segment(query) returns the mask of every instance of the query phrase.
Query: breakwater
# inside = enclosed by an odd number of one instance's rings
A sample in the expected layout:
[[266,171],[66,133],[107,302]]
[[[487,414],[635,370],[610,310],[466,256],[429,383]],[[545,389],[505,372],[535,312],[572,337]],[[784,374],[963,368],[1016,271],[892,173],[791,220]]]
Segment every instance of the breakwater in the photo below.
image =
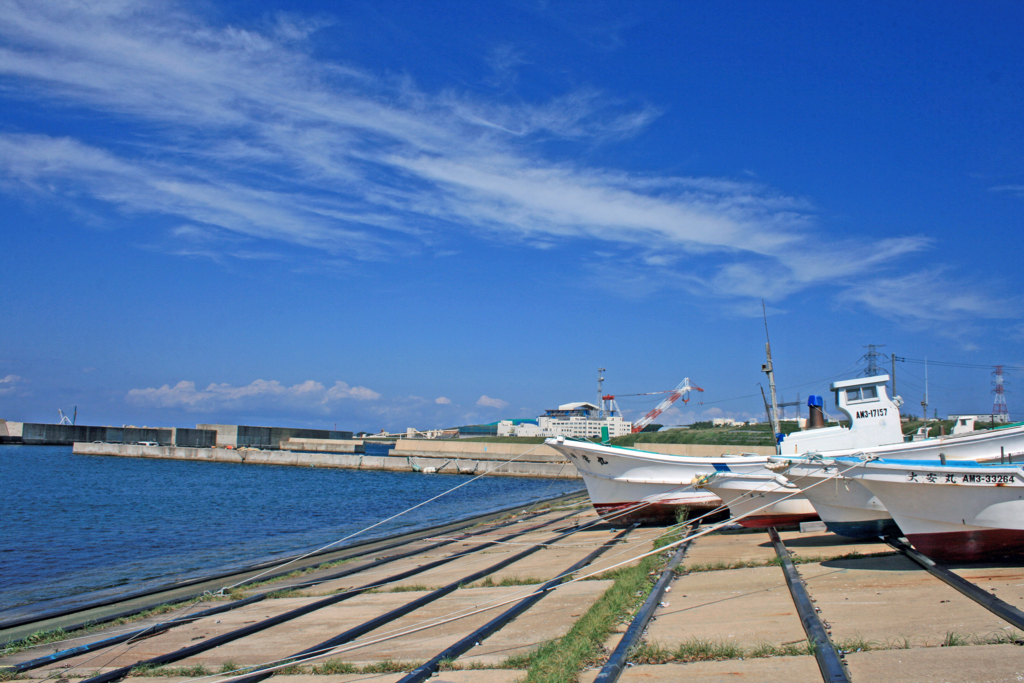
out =
[[[352,469],[358,470],[458,474],[481,474],[485,472],[500,476],[520,476],[562,479],[578,479],[580,475],[573,464],[565,460],[558,452],[543,444],[526,444],[416,439],[399,439],[389,454],[366,454],[363,442],[358,440],[304,439],[294,438],[281,442],[280,451],[243,448],[197,448],[101,443],[74,443],[74,453],[78,454],[251,464]],[[728,453],[774,454],[774,449],[767,447],[706,445],[702,444],[638,444],[640,449],[671,455],[713,457]]]
[[576,480],[579,476],[574,466],[548,447],[541,445],[497,444],[408,440],[399,440],[389,455],[366,455],[361,441],[348,442],[353,450],[341,453],[336,450],[345,446],[346,442],[319,440],[311,444],[308,440],[296,442],[309,445],[319,452],[217,448],[195,448],[102,443],[74,443],[74,454],[232,463],[366,470],[455,474],[489,474],[501,476],[536,477]]

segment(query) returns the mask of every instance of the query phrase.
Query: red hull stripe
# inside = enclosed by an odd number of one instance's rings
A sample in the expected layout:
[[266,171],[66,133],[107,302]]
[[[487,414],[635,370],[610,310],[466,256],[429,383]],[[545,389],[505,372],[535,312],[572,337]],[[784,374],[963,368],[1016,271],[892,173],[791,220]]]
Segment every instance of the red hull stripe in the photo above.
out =
[[634,523],[661,524],[675,524],[677,520],[677,513],[684,510],[689,510],[688,517],[693,518],[715,509],[720,506],[714,504],[702,505],[688,505],[657,503],[649,504],[629,512],[622,512],[628,509],[640,506],[640,501],[631,503],[612,503],[594,504],[595,511],[604,519],[615,518],[610,520],[615,523],[629,524]]
[[737,520],[737,523],[748,528],[766,528],[774,526],[786,526],[811,521],[816,521],[820,519],[817,514],[786,514],[784,515],[768,515],[752,516]]
[[918,551],[934,559],[951,562],[971,562],[1024,557],[1024,531],[1007,529],[985,529],[971,531],[922,534],[907,534],[907,538]]

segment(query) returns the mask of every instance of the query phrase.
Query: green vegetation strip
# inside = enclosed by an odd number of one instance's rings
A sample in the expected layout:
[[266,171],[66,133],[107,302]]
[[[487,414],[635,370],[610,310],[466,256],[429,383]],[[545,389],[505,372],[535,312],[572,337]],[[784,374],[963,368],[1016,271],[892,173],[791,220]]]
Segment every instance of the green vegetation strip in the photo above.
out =
[[691,638],[672,648],[667,648],[655,643],[643,643],[633,650],[629,659],[633,664],[663,664],[673,662],[683,663],[764,657],[808,655],[812,653],[811,644],[807,642],[792,643],[777,646],[769,643],[763,643],[749,649],[735,643],[729,643],[716,639]]
[[7,656],[28,649],[42,645],[60,642],[139,621],[147,618],[180,610],[202,602],[219,602],[244,597],[236,594],[231,594],[226,596],[206,596],[183,602],[169,603],[157,606],[151,609],[97,625],[90,625],[70,632],[60,628],[52,630],[37,631],[22,639],[5,643],[0,649],[0,656]]
[[[573,683],[578,680],[578,674],[585,667],[599,663],[605,656],[603,644],[618,623],[629,620],[646,599],[664,562],[660,555],[652,555],[642,559],[638,564],[608,572],[603,576],[614,576],[614,583],[573,626],[567,634],[560,639],[549,641],[533,652],[518,658],[509,658],[508,665],[529,669],[523,683]],[[669,537],[655,542],[655,547],[661,547],[675,539]]]
[[[693,573],[773,566],[779,566],[782,561],[776,556],[763,560],[750,560],[718,561],[706,563],[695,563],[687,565],[681,565],[676,569],[676,573],[681,575],[689,573]],[[832,556],[803,556],[795,555],[790,558],[794,564],[821,563],[832,561],[855,559],[867,559],[899,555],[901,553],[888,551],[865,554],[853,551],[849,553]]]

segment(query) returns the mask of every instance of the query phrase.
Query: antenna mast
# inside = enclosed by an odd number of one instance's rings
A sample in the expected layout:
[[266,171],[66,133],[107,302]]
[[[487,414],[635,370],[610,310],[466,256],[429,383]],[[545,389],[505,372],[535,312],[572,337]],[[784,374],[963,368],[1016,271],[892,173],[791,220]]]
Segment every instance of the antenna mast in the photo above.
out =
[[602,386],[604,379],[603,374],[607,368],[598,368],[597,396],[599,409],[599,417],[603,419],[605,416],[605,403],[603,397]]

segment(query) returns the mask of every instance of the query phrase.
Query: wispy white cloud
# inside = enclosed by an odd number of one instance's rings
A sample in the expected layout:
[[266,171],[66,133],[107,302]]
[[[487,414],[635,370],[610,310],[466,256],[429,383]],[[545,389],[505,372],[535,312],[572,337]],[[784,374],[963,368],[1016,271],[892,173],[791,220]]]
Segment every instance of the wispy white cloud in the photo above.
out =
[[[466,233],[518,243],[525,248],[554,249],[586,239],[631,252],[622,270],[635,269],[634,291],[673,285],[728,300],[762,298],[777,300],[824,281],[842,290],[859,275],[871,273],[932,245],[924,236],[895,237],[866,246],[822,233],[812,204],[751,180],[641,175],[547,159],[540,143],[553,138],[592,144],[639,134],[660,112],[649,103],[624,103],[595,89],[580,88],[541,102],[508,102],[453,90],[425,93],[407,78],[387,78],[347,64],[319,61],[303,48],[311,35],[332,23],[329,18],[280,14],[260,27],[215,26],[162,1],[74,3],[8,0],[0,13],[0,74],[8,95],[51,108],[83,107],[116,119],[136,135],[95,133],[88,141],[29,132],[0,134],[0,187],[66,198],[92,197],[129,214],[154,214],[178,221],[181,227],[163,235],[167,252],[209,258],[271,258],[274,249],[239,245],[230,239],[271,240],[325,252],[325,257],[376,259],[449,245]],[[509,46],[482,56],[506,82],[526,58]],[[878,311],[884,304],[853,284],[845,296]]]
[[1018,318],[1019,302],[1013,297],[1001,297],[998,302],[984,293],[987,288],[979,284],[950,277],[942,266],[894,277],[874,277],[850,286],[838,296],[840,301],[857,303],[879,315],[915,327],[932,329],[948,337],[962,339],[975,331],[973,320]]
[[445,397],[439,397],[435,399],[435,403],[441,405],[451,405],[452,401],[449,399]]
[[125,398],[132,404],[164,408],[183,408],[199,411],[224,408],[241,409],[256,406],[275,406],[305,408],[323,407],[348,399],[367,401],[379,399],[381,395],[367,387],[359,386],[353,387],[342,381],[337,381],[329,388],[316,381],[310,380],[288,387],[277,381],[257,380],[247,385],[211,384],[202,390],[197,389],[194,381],[181,381],[172,387],[166,384],[158,388],[131,389]]
[[1024,197],[1024,185],[1003,185],[990,188],[991,191],[996,192],[1004,192],[1018,195],[1019,196]]
[[501,399],[489,397],[483,394],[477,401],[476,404],[480,406],[502,409],[508,406],[509,403]]
[[20,376],[12,374],[9,374],[0,379],[0,394],[4,394],[13,393],[16,389],[18,384],[21,380]]

